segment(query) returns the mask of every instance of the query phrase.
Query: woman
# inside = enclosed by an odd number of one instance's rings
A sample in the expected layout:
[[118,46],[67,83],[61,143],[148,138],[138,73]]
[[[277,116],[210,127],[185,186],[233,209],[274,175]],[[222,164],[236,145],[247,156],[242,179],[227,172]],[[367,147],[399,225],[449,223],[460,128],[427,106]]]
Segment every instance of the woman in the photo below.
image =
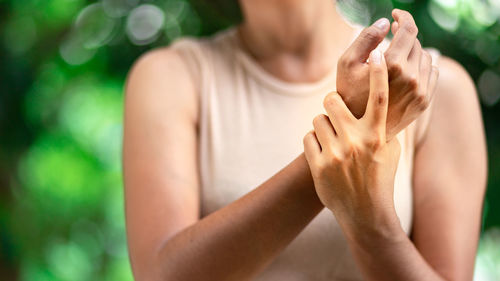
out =
[[333,1],[240,0],[245,21],[241,25],[210,38],[197,40],[183,39],[168,47],[150,52],[139,60],[130,73],[126,92],[124,147],[124,171],[128,241],[134,275],[137,280],[382,280],[468,280],[472,278],[486,177],[486,156],[480,111],[473,83],[465,71],[455,62],[447,58],[440,58],[439,79],[429,56],[416,39],[417,29],[410,15],[402,10],[394,10],[393,39],[383,56],[375,49],[390,30],[389,21],[382,19],[362,31],[346,23],[337,13]]

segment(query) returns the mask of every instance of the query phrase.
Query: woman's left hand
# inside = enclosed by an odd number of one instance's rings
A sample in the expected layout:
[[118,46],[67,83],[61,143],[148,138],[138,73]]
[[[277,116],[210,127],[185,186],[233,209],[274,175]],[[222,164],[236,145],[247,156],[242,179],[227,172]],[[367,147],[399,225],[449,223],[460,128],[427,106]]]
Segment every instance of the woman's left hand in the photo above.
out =
[[[392,13],[395,20],[392,25],[392,32],[394,36],[388,48],[384,54],[387,63],[389,76],[389,105],[387,121],[387,138],[391,139],[408,126],[428,108],[433,97],[439,74],[437,66],[432,66],[432,57],[427,51],[423,49],[417,37],[418,29],[411,14],[406,11],[394,9]],[[389,20],[382,18],[369,27],[365,28],[338,61],[336,86],[338,91],[353,114],[358,117],[362,116],[366,107],[369,89],[369,66],[366,60],[371,50],[375,49],[384,38],[389,30]]]
[[314,131],[309,132],[304,138],[305,155],[312,173],[316,191],[322,203],[333,212],[348,238],[355,239],[357,234],[388,235],[400,225],[394,207],[393,194],[394,180],[400,153],[400,145],[396,138],[386,140],[386,122],[388,107],[388,77],[387,68],[384,57],[377,49],[370,54],[370,92],[366,111],[363,117],[357,119],[350,111],[338,93],[331,93],[324,99],[324,106],[329,116],[319,115],[313,121]]

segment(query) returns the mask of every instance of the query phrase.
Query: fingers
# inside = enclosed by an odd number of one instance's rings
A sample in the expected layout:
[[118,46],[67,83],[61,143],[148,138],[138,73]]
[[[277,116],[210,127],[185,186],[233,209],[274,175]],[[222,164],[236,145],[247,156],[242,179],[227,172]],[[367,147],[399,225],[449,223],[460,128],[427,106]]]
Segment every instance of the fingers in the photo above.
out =
[[414,40],[414,45],[409,55],[407,62],[404,67],[408,74],[404,75],[407,85],[406,88],[407,91],[413,91],[420,90],[417,88],[421,88],[419,79],[428,79],[428,73],[424,76],[420,75],[421,70],[422,50],[421,45],[418,39]]
[[379,134],[385,138],[386,122],[388,106],[388,98],[389,91],[387,67],[384,57],[379,50],[373,50],[370,55],[370,61],[369,65],[370,69],[370,89],[366,112],[362,119],[366,118]]
[[323,102],[324,107],[334,128],[336,133],[341,137],[343,137],[345,133],[347,125],[353,123],[356,119],[346,105],[343,100],[341,96],[336,92],[330,92],[325,98]]
[[308,162],[315,161],[316,157],[321,153],[321,148],[314,131],[310,131],[303,137],[304,151],[305,155]]
[[401,59],[403,58],[407,58],[411,51],[414,45],[414,42],[418,33],[418,29],[411,14],[405,11],[397,9],[394,9],[392,13],[393,17],[397,23],[392,25],[392,32],[395,33],[390,45],[386,53],[391,56],[391,59],[396,60],[396,57]]
[[421,56],[419,68],[419,73],[420,81],[419,90],[424,91],[428,94],[429,93],[428,88],[432,72],[432,59],[429,53],[425,51],[423,51]]
[[432,65],[431,76],[430,74],[429,83],[427,89],[427,90],[429,94],[430,95],[428,99],[430,104],[430,102],[434,96],[435,92],[435,90],[439,76],[439,71],[437,66]]
[[324,115],[325,114],[320,114],[313,119],[313,124],[315,133],[320,145],[322,151],[326,150],[331,151],[334,142],[336,138],[334,130],[328,116]]
[[413,48],[412,49],[409,54],[408,59],[409,64],[415,64],[416,66],[417,71],[420,64],[420,61],[422,52],[422,48],[419,40],[417,38],[414,42]]
[[437,66],[432,65],[432,56],[426,51],[422,51],[422,57],[420,67],[420,75],[421,79],[419,87],[419,91],[418,96],[421,96],[420,100],[417,104],[421,107],[421,110],[425,110],[428,106],[433,98],[438,77],[439,73]]
[[383,40],[388,33],[390,25],[389,20],[385,18],[381,18],[374,23],[370,26],[364,29],[356,39],[346,51],[344,55],[347,60],[351,62],[359,62],[364,63],[369,56],[370,52],[378,46]]
[[393,21],[391,25],[391,31],[394,36],[397,32],[399,28],[399,25],[397,21]]

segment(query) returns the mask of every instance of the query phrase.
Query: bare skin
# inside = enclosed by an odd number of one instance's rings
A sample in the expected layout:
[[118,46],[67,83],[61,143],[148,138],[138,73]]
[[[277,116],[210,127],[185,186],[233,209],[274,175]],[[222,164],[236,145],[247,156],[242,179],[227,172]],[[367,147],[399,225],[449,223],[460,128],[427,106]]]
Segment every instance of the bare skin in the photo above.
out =
[[[266,266],[312,219],[324,207],[316,193],[305,155],[300,155],[276,175],[242,198],[204,218],[200,217],[196,143],[197,137],[198,104],[196,88],[179,56],[167,48],[149,53],[137,62],[128,79],[125,111],[124,168],[128,242],[134,274],[137,280],[248,280]],[[440,70],[441,76],[437,83],[436,98],[430,127],[425,138],[416,151],[414,179],[415,216],[411,241],[392,245],[382,239],[364,240],[351,239],[350,248],[363,253],[367,260],[377,260],[382,268],[393,267],[397,276],[404,279],[412,274],[413,270],[431,272],[433,277],[449,280],[471,280],[480,220],[480,209],[484,192],[486,174],[484,137],[479,109],[473,85],[464,70],[451,61],[444,59]],[[250,53],[272,74],[285,80],[301,82],[317,80],[333,67],[347,47],[350,29],[336,14],[329,1],[255,1],[241,1],[246,21],[254,25],[242,26],[241,36],[256,45],[245,45]],[[261,26],[258,19],[263,16],[258,10],[273,12],[272,25]],[[287,33],[288,18],[294,19],[296,33]],[[286,38],[287,45],[280,45],[281,39],[267,45],[269,37]],[[382,252],[372,245],[384,245]],[[410,256],[402,254],[412,248]],[[286,3],[286,13],[281,12]],[[458,122],[456,112],[461,112]],[[316,25],[326,27],[314,29]],[[396,262],[400,258],[406,262]]]
[[359,120],[353,115],[338,93],[330,93],[325,99],[325,107],[329,116],[319,115],[314,121],[314,129],[304,137],[304,149],[313,177],[317,193],[322,203],[333,212],[347,239],[358,265],[361,269],[366,280],[443,280],[443,278],[429,266],[415,248],[402,229],[394,207],[394,181],[400,153],[400,145],[396,138],[387,139],[386,127],[389,99],[389,89],[387,65],[380,51],[376,50],[370,55],[369,72],[369,94],[366,111]]
[[[389,110],[387,118],[388,126],[387,137],[390,139],[416,119],[428,106],[432,98],[439,72],[436,66],[432,66],[432,59],[430,54],[423,50],[417,36],[418,30],[411,15],[404,11],[396,9],[391,13],[395,20],[392,25],[392,33],[395,35],[384,55],[387,61],[390,93],[389,104]],[[360,56],[359,51],[366,54],[381,42],[373,40],[371,44],[362,44],[358,46],[355,42],[344,54],[340,59],[338,64],[337,85],[337,91],[343,98],[351,111],[358,118],[362,116],[367,102],[369,89],[369,66],[366,62],[367,56]],[[380,19],[376,25],[385,23],[385,27],[374,29],[378,34],[362,33],[361,37],[371,37],[380,38],[380,34],[387,35],[389,23],[386,19]]]

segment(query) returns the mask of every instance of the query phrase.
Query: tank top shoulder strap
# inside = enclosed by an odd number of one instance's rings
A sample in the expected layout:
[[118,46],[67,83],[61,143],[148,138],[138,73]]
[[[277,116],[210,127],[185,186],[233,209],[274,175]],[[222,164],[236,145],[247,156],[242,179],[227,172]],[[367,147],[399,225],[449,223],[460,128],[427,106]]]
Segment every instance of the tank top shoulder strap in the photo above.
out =
[[176,51],[179,55],[185,64],[190,74],[197,89],[198,94],[202,90],[201,88],[203,84],[204,77],[207,72],[207,60],[202,40],[193,38],[186,37],[175,40],[170,46],[171,49]]
[[221,61],[228,57],[231,50],[231,46],[233,39],[234,28],[230,28],[219,32],[209,37],[196,38],[190,37],[182,37],[174,41],[169,47],[174,50],[179,54],[186,65],[190,73],[199,93],[204,93],[208,88],[213,79],[212,75],[214,75],[216,68],[220,68]]

